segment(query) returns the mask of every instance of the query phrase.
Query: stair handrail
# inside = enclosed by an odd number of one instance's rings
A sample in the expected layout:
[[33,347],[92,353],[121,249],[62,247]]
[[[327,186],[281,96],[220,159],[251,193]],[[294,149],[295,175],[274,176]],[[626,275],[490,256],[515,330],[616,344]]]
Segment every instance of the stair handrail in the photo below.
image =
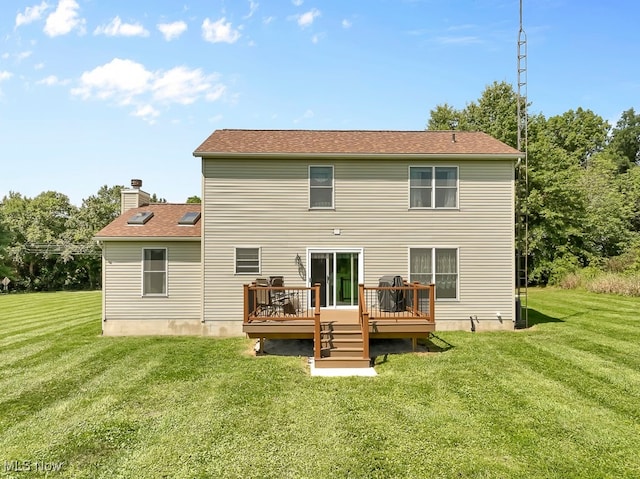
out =
[[370,352],[369,349],[369,316],[365,299],[365,284],[359,284],[358,289],[358,303],[359,313],[358,315],[362,334],[363,350],[363,359],[369,359]]
[[321,359],[321,334],[320,311],[320,291],[321,283],[316,283],[313,285],[315,302],[314,317],[314,360],[318,360]]

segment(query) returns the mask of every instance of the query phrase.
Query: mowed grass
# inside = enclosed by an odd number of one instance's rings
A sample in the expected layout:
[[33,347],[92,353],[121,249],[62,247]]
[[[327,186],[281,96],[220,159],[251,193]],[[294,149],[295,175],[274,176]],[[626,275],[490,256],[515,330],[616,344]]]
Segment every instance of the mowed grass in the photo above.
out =
[[[582,292],[547,289],[529,291],[531,329],[515,332],[443,332],[436,335],[453,347],[437,353],[392,355],[376,367],[379,374],[376,378],[310,378],[304,358],[250,355],[251,343],[246,339],[101,337],[100,292],[0,295],[0,477],[45,477],[35,464],[63,464],[60,472],[49,472],[48,477],[125,478],[428,478],[470,477],[479,478],[638,478],[640,469],[640,300]],[[15,464],[29,464],[31,471],[14,472]]]

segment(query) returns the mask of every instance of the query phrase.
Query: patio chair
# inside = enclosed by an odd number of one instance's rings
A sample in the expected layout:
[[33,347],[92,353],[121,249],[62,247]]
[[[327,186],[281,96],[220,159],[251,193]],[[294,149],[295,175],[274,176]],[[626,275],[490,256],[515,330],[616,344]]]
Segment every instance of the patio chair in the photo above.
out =
[[269,282],[272,287],[283,287],[284,285],[284,281],[283,276],[270,276]]
[[256,304],[255,315],[258,316],[269,316],[273,313],[271,302],[270,292],[267,288],[270,282],[263,278],[257,278],[255,282],[257,287],[255,291]]

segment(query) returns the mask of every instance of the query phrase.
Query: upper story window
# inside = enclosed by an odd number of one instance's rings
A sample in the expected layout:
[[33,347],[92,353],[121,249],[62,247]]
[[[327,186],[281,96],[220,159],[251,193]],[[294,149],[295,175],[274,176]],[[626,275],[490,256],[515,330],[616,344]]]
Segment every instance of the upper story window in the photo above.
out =
[[333,181],[334,177],[333,166],[309,166],[309,207],[312,209],[332,209],[334,206],[334,188]]
[[457,208],[458,188],[458,168],[455,166],[411,166],[409,169],[409,203],[410,208]]
[[145,248],[143,251],[143,296],[167,296],[167,248]]
[[235,250],[235,274],[260,274],[260,247],[237,247]]

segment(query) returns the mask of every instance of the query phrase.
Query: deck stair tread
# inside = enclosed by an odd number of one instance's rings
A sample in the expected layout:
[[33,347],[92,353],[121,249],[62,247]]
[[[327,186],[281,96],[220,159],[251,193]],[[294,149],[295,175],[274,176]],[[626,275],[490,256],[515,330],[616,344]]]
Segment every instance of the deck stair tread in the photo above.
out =
[[325,322],[321,324],[321,330],[322,358],[316,361],[316,367],[336,368],[353,367],[357,368],[362,367],[369,367],[370,362],[368,358],[363,358],[364,352],[363,336],[359,323],[347,323]]

